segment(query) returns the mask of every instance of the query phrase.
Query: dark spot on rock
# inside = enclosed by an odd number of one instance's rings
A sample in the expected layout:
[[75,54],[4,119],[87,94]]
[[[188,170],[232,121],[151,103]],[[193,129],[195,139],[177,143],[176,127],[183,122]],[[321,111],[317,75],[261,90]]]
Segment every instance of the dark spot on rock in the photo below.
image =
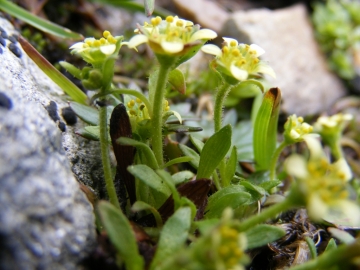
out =
[[65,123],[60,121],[58,124],[59,129],[63,132],[67,131],[66,130],[66,124]]
[[8,38],[8,34],[5,32],[7,31],[1,30],[1,37],[4,37],[2,38],[7,39]]
[[12,35],[8,37],[8,40],[15,44],[18,42],[18,36],[16,35]]
[[12,102],[10,98],[2,92],[0,92],[0,107],[5,108],[9,110],[12,108]]
[[67,124],[69,125],[73,125],[76,124],[77,120],[77,117],[75,113],[71,107],[67,107],[62,109],[62,116]]
[[0,43],[4,48],[6,45],[6,40],[2,37],[0,35]]
[[0,46],[0,54],[4,53],[3,52],[2,48]]
[[47,111],[52,120],[55,122],[59,120],[60,120],[60,118],[57,111],[57,104],[53,101],[51,101],[48,106],[45,107],[45,108]]
[[10,51],[15,55],[20,58],[22,54],[21,50],[13,43],[10,43],[8,47],[9,47]]

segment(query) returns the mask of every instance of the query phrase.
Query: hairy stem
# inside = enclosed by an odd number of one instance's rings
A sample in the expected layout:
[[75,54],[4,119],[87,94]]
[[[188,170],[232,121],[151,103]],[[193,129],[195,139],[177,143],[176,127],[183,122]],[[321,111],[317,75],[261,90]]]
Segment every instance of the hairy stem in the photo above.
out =
[[225,82],[218,90],[215,99],[214,116],[214,120],[215,132],[216,132],[220,130],[222,126],[223,106],[224,101],[226,97],[230,91],[232,87],[232,86]]
[[107,110],[106,106],[101,106],[99,109],[99,114],[100,136],[100,142],[102,162],[104,174],[105,183],[110,202],[115,206],[120,209],[120,207],[115,188],[112,176],[111,166],[109,152],[108,138],[107,115]]
[[163,146],[162,125],[163,103],[165,92],[165,88],[168,76],[170,70],[167,66],[160,65],[160,67],[154,97],[152,109],[153,109],[152,128],[152,148],[159,166],[163,166]]

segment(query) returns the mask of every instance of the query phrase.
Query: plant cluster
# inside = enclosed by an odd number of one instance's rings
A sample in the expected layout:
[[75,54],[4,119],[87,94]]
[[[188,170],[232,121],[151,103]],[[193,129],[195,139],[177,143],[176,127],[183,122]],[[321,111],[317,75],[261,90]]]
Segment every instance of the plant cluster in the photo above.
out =
[[[82,70],[67,62],[60,63],[65,69],[81,82],[91,95],[86,96],[76,88],[56,77],[54,71],[48,71],[49,76],[64,87],[73,100],[70,104],[75,113],[89,125],[78,132],[81,136],[100,141],[105,183],[110,202],[98,201],[95,205],[98,232],[106,232],[116,251],[117,266],[129,269],[243,269],[252,261],[247,251],[271,243],[286,235],[284,228],[275,224],[279,215],[287,211],[301,208],[306,209],[311,221],[332,226],[331,234],[340,244],[338,248],[334,240],[329,241],[326,250],[318,257],[314,234],[304,238],[308,262],[297,260],[290,262],[291,269],[339,269],[360,255],[360,241],[340,228],[355,228],[360,226],[360,206],[351,185],[352,173],[343,153],[340,142],[344,129],[352,119],[352,115],[340,113],[332,116],[322,116],[312,126],[300,116],[290,115],[285,123],[282,142],[277,142],[277,130],[282,91],[278,88],[265,89],[261,80],[265,74],[275,77],[273,69],[258,57],[266,52],[256,44],[243,44],[230,37],[224,37],[221,48],[207,42],[217,37],[217,33],[209,29],[202,29],[190,21],[174,16],[161,17],[157,16],[135,29],[135,35],[126,42],[122,36],[114,36],[108,31],[104,31],[101,38],[87,38],[71,46],[71,53],[81,57],[87,64]],[[201,127],[187,126],[181,114],[172,108],[171,101],[165,99],[167,84],[183,94],[186,90],[184,75],[178,67],[201,50],[213,56],[210,67],[220,78],[214,99],[214,125],[212,133],[206,141],[190,136],[191,145],[178,142],[173,134],[200,131]],[[229,124],[224,124],[223,106],[227,96],[232,90],[244,86],[257,87],[263,94],[263,100],[258,110],[253,110],[252,155],[254,166],[248,173],[240,168],[241,152],[234,140],[235,129]],[[158,63],[157,68],[150,74],[147,90],[125,88],[113,82],[115,62],[122,47],[126,46],[135,50],[145,42],[153,51]],[[301,153],[292,153],[283,163],[280,157],[284,148],[301,143],[307,150]],[[47,65],[20,40],[33,58],[46,70]],[[112,149],[118,165],[113,167],[109,156]],[[262,205],[269,206],[262,210]]]
[[328,57],[328,61],[331,68],[333,70],[342,78],[348,80],[352,79],[360,74],[360,20],[358,15],[360,11],[360,5],[359,1],[338,1],[330,0],[325,3],[315,3],[312,18],[316,33],[316,37],[323,51]]

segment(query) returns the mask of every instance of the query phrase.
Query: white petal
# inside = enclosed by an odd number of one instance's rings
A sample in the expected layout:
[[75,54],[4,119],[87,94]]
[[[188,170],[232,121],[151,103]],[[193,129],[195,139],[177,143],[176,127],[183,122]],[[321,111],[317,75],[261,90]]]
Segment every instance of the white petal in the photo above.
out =
[[360,225],[360,211],[359,207],[355,202],[348,200],[340,200],[342,201],[338,201],[336,205],[328,215],[324,217],[325,220],[335,224],[337,225],[344,226],[359,227]]
[[192,41],[201,40],[203,39],[208,40],[213,39],[217,37],[217,33],[215,31],[208,29],[203,29],[196,31],[191,37],[189,42],[194,42]]
[[327,216],[328,212],[329,209],[327,204],[322,201],[320,197],[317,194],[313,193],[308,199],[308,201],[307,210],[310,218],[315,221],[319,221]]
[[207,44],[203,46],[202,46],[201,50],[205,53],[206,53],[217,56],[221,56],[222,52],[220,48],[217,46],[213,44]]
[[301,179],[305,179],[308,177],[308,173],[307,166],[306,162],[302,156],[295,154],[286,159],[284,165],[287,173]]
[[238,46],[238,41],[235,39],[231,38],[223,37],[223,40],[226,42],[227,46],[231,46],[230,45],[231,42],[235,42],[236,46]]
[[319,140],[314,137],[310,136],[303,136],[303,138],[307,145],[309,149],[311,154],[310,158],[313,159],[319,159],[325,156],[324,155],[323,149]]
[[141,44],[148,42],[148,37],[144,35],[138,34],[140,35],[136,35],[129,40],[128,45],[129,48],[134,48],[140,45]]
[[342,180],[347,181],[349,181],[352,177],[352,172],[348,164],[344,158],[340,158],[340,159],[333,163],[331,166],[334,167],[335,171],[338,175],[339,176],[341,176]]
[[257,68],[256,71],[257,72],[269,75],[274,78],[276,78],[276,75],[274,71],[268,64],[264,63],[260,63]]
[[184,44],[181,42],[172,42],[162,41],[161,44],[161,46],[165,52],[170,53],[177,53],[182,51],[184,47]]
[[246,80],[248,77],[248,72],[245,70],[239,68],[234,65],[231,65],[230,70],[230,71],[233,76],[234,77],[238,80],[241,81]]
[[265,50],[259,46],[255,44],[251,44],[250,47],[251,50],[256,52],[256,55],[254,56],[258,57],[265,53]]
[[84,42],[78,42],[74,44],[68,49],[72,49],[70,50],[75,49],[82,49],[84,44]]
[[110,55],[115,52],[116,48],[116,45],[114,44],[108,44],[110,45],[106,45],[100,46],[100,51],[106,55]]

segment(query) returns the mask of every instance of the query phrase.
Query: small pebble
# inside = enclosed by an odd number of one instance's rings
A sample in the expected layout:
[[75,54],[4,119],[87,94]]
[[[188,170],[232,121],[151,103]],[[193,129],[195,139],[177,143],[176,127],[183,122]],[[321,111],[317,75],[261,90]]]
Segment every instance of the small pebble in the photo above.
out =
[[53,101],[51,101],[48,106],[45,107],[49,115],[54,122],[58,122],[56,121],[60,120],[60,118],[57,111],[57,104]]
[[12,107],[12,102],[10,98],[2,92],[0,92],[0,107],[10,110]]
[[0,43],[4,48],[6,45],[6,40],[2,37],[0,35]]
[[63,132],[67,131],[66,130],[66,124],[65,123],[60,121],[58,124],[59,129]]
[[15,44],[18,42],[18,37],[16,35],[12,35],[8,37],[8,40]]
[[8,37],[8,33],[7,35],[6,31],[1,31],[1,37],[4,37],[2,38],[7,39]]
[[13,43],[10,43],[8,47],[9,47],[10,51],[16,56],[19,58],[21,57],[22,53],[20,49]]
[[67,124],[69,125],[73,125],[76,124],[77,120],[77,117],[75,113],[71,107],[67,107],[62,109],[62,116]]

